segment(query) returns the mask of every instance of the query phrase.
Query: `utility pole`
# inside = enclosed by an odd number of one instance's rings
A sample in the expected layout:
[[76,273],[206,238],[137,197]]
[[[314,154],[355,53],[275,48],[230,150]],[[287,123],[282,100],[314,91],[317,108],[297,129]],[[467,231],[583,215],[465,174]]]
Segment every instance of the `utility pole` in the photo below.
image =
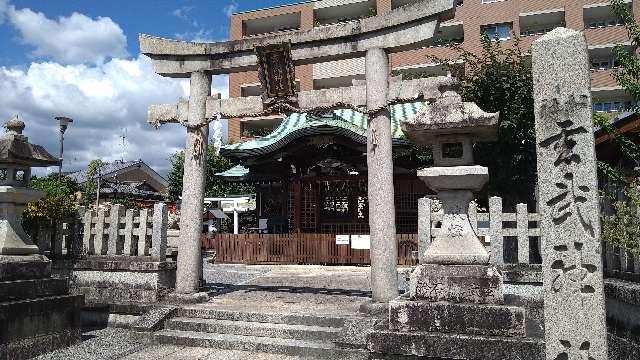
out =
[[98,210],[99,206],[100,193],[101,179],[101,165],[98,169],[98,173],[96,179],[96,211]]
[[69,124],[73,123],[73,119],[66,117],[54,117],[58,122],[59,126],[60,138],[60,149],[59,162],[60,160],[58,171],[59,178],[61,178],[62,174],[63,159],[64,149],[64,135],[67,129]]
[[122,141],[122,154],[121,161],[124,163],[126,151],[126,128],[123,128],[123,133],[121,137]]

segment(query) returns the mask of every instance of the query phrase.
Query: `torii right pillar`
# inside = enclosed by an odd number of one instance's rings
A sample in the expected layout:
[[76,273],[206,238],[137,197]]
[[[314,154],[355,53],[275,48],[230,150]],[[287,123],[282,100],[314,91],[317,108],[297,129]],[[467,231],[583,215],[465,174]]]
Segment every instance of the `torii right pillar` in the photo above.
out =
[[598,191],[592,112],[589,60],[586,41],[583,33],[565,28],[557,28],[533,43],[532,52],[535,104],[539,205],[543,264],[544,306],[546,355],[548,360],[567,359],[607,360],[607,338],[601,252]]
[[389,67],[389,56],[383,49],[375,48],[367,50],[365,59],[366,73],[367,110],[369,114],[367,148],[368,182],[369,218],[371,242],[371,285],[373,301],[379,303],[387,303],[398,296],[397,269],[397,251],[395,217],[391,123],[391,118],[388,102],[389,82],[390,78]]

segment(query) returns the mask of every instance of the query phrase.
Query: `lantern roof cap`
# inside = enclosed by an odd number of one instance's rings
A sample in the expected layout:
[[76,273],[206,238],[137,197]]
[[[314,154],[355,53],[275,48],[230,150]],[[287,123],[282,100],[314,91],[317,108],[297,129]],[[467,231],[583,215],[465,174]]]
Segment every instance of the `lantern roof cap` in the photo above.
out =
[[15,115],[4,124],[6,131],[0,140],[0,164],[9,164],[22,165],[32,167],[44,167],[59,165],[59,159],[50,154],[45,148],[39,145],[29,143],[27,137],[22,133],[26,125]]

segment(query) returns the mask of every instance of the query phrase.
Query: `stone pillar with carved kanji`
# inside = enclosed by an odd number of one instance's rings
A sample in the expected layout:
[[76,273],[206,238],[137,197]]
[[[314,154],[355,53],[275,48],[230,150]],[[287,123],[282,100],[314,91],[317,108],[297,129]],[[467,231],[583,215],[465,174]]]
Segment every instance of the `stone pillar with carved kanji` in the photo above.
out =
[[558,28],[534,42],[532,49],[538,166],[539,209],[541,217],[541,237],[543,261],[543,270],[546,359],[579,359],[602,360],[607,359],[607,338],[601,251],[598,194],[588,50],[585,37],[581,32],[563,28]]

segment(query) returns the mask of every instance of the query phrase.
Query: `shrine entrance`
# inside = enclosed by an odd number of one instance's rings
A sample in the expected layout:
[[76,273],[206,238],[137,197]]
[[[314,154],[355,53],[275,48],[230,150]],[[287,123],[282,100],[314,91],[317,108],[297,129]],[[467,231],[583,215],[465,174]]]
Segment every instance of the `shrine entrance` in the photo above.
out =
[[[400,78],[391,78],[389,58],[391,53],[419,48],[434,37],[441,21],[452,20],[456,6],[451,0],[424,0],[395,9],[388,13],[343,24],[328,25],[301,32],[254,37],[232,42],[212,43],[193,43],[170,40],[146,35],[140,35],[140,51],[152,59],[156,72],[162,76],[190,78],[190,98],[175,104],[152,106],[149,110],[149,121],[157,126],[166,123],[179,123],[187,127],[180,234],[176,291],[172,296],[178,301],[203,301],[204,295],[198,293],[201,269],[200,232],[205,173],[204,169],[209,123],[222,117],[231,118],[251,117],[287,113],[314,113],[350,109],[366,114],[366,132],[360,134],[367,165],[367,199],[369,203],[369,227],[371,239],[371,281],[372,297],[375,302],[387,302],[398,296],[397,253],[394,196],[394,177],[392,105],[434,100],[455,83],[452,79],[445,77],[404,81]],[[298,92],[296,84],[296,66],[360,57],[365,59],[365,81],[356,81],[351,87]],[[227,99],[221,99],[219,95],[211,96],[212,75],[252,71],[257,70],[263,92],[261,96]],[[265,149],[277,149],[280,143],[271,143]],[[301,216],[297,216],[295,225],[302,225]],[[299,206],[295,212],[302,215]]]
[[[239,160],[242,164],[241,171],[233,170],[217,175],[228,181],[244,181],[256,185],[256,226],[244,231],[251,232],[277,234],[300,233],[333,234],[369,234],[368,172],[366,154],[366,115],[351,110],[339,110],[320,115],[300,114],[296,113],[287,115],[280,126],[267,136],[242,143],[224,146],[220,151],[223,156]],[[392,106],[391,122],[394,136],[393,144],[394,168],[394,196],[387,199],[395,205],[395,221],[398,234],[417,234],[418,199],[430,193],[424,184],[416,176],[416,169],[431,165],[429,159],[424,161],[424,150],[413,148],[404,137],[399,124],[414,115],[423,107],[422,102]]]

